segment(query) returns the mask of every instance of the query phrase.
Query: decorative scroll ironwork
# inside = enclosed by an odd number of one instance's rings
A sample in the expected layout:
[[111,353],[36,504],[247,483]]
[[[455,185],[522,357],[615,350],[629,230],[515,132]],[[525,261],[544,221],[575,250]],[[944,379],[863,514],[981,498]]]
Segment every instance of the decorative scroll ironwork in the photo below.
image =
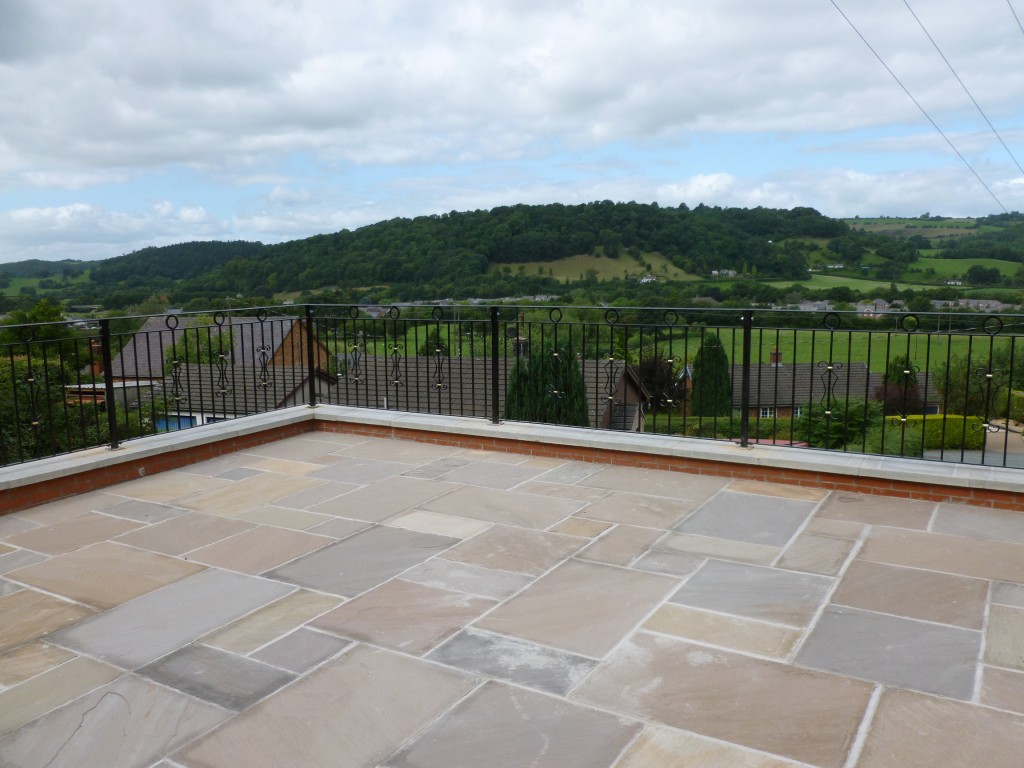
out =
[[551,354],[552,356],[552,374],[549,382],[548,391],[548,395],[556,399],[560,399],[564,397],[567,386],[565,379],[565,364],[558,349],[554,349]]
[[403,348],[402,344],[393,343],[390,348],[389,379],[391,385],[397,387],[401,386],[404,382],[401,362],[402,362],[401,352]]
[[431,385],[434,390],[440,392],[449,390],[449,384],[445,381],[444,368],[444,363],[447,356],[447,349],[438,339],[435,345],[433,360],[434,367],[433,380]]
[[345,363],[345,370],[339,375],[339,379],[343,377],[355,383],[361,382],[363,377],[362,362],[365,355],[365,350],[362,344],[354,341],[348,348],[348,352]]
[[604,387],[605,399],[611,402],[615,402],[615,396],[619,389],[619,375],[621,368],[613,354],[609,354],[602,368],[605,379]]
[[823,407],[825,416],[831,418],[834,406],[837,401],[834,395],[834,388],[839,379],[837,371],[842,370],[844,364],[830,361],[820,361],[817,366],[822,372],[820,378],[823,388],[823,393],[819,402]]
[[920,366],[912,365],[903,369],[896,378],[895,384],[899,393],[899,399],[900,407],[890,420],[892,426],[917,427],[919,423],[915,420],[910,420],[910,395],[917,383],[917,375],[920,371]]
[[32,367],[30,362],[27,370],[24,376],[24,380],[28,397],[28,408],[31,427],[38,441],[39,430],[42,425],[42,416],[39,405],[39,394],[35,372]]
[[268,365],[270,357],[271,347],[268,345],[262,345],[256,349],[258,361],[260,367],[257,377],[256,387],[259,389],[265,389],[269,387],[272,382],[269,374]]
[[184,393],[185,391],[182,385],[181,376],[181,361],[174,358],[171,362],[171,397],[174,402],[179,404],[187,401],[188,399]]
[[215,394],[220,397],[224,397],[231,392],[230,382],[228,374],[228,356],[222,352],[217,355],[216,365],[218,370],[217,388],[215,390]]

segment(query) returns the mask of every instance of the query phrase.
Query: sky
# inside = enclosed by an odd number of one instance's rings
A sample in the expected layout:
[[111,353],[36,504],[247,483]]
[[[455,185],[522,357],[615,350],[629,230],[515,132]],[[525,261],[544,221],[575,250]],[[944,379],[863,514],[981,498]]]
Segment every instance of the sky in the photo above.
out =
[[981,216],[1024,208],[1024,0],[578,0],[28,0],[0,1],[0,261],[107,258],[149,246],[208,239],[280,242],[391,219],[516,204],[616,202],[787,208],[808,205],[829,216]]

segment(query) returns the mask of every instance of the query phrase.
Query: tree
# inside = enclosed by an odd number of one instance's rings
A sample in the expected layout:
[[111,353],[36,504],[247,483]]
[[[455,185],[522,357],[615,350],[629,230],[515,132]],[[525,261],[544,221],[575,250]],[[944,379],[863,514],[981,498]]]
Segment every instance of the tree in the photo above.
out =
[[558,348],[536,349],[518,358],[509,376],[506,394],[505,419],[589,427],[588,407],[585,382],[574,351],[571,347]]
[[728,357],[718,336],[713,333],[705,333],[701,346],[694,359],[692,378],[693,385],[691,413],[696,416],[716,417],[729,415],[731,409],[732,387]]
[[881,384],[876,387],[873,393],[873,399],[882,403],[885,414],[897,414],[906,415],[922,412],[922,394],[917,374],[919,369],[907,355],[894,356],[889,362]]

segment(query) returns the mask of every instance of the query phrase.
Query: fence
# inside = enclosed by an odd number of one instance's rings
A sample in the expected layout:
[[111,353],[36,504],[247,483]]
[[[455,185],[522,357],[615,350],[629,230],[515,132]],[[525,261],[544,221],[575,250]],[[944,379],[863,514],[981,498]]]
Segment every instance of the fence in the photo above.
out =
[[757,443],[997,466],[1024,467],[1024,359],[1020,316],[949,313],[865,315],[760,309],[428,306],[350,307],[311,305],[256,309],[209,315],[183,314],[99,320],[98,333],[68,324],[5,326],[0,351],[0,463],[10,464],[102,445],[116,448],[123,441],[296,405],[322,403],[501,420],[509,419],[734,441],[742,447]]

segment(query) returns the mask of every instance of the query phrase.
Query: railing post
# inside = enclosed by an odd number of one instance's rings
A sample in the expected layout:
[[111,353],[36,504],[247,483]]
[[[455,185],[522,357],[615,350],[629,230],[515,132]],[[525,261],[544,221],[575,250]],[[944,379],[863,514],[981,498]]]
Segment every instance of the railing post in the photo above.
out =
[[308,389],[308,407],[316,407],[317,384],[316,379],[316,352],[314,348],[313,315],[313,310],[312,306],[307,304],[305,307],[305,340],[307,351]]
[[498,320],[499,316],[498,307],[492,306],[490,310],[491,350],[491,421],[495,424],[500,423],[499,393],[499,325]]
[[100,319],[100,330],[101,350],[105,390],[104,401],[107,414],[109,437],[110,450],[116,450],[119,446],[119,439],[116,406],[116,401],[112,367],[111,336],[109,319]]
[[742,349],[740,417],[740,445],[744,448],[749,447],[749,416],[750,394],[751,364],[752,331],[753,311],[748,309],[744,311],[742,318]]

